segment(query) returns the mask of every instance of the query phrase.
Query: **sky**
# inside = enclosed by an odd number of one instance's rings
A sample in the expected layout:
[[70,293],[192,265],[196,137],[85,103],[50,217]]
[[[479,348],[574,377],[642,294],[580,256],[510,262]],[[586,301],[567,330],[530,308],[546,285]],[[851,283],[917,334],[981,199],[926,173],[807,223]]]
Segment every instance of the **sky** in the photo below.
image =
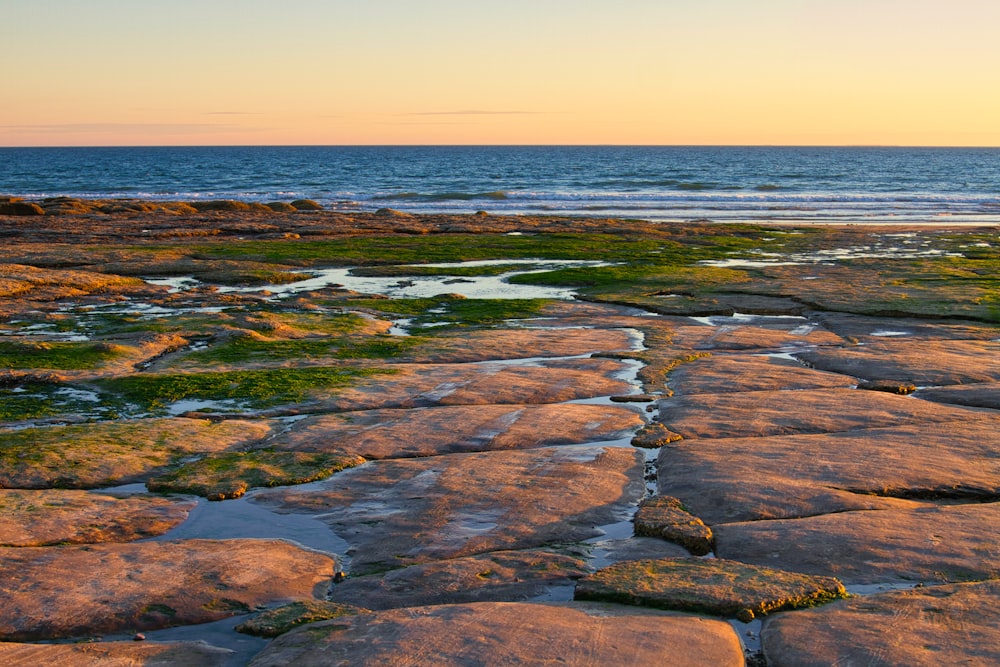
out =
[[993,0],[281,0],[0,0],[0,146],[148,145],[587,144],[1000,146],[1000,2]]

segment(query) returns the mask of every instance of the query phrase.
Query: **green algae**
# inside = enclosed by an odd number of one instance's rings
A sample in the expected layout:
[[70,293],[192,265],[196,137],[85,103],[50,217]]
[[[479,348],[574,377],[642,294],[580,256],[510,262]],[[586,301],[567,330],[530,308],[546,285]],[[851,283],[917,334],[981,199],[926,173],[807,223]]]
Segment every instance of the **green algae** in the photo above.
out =
[[241,633],[270,638],[283,634],[301,625],[348,616],[370,613],[367,609],[346,604],[317,600],[303,600],[265,611],[236,626],[235,630]]
[[96,342],[0,341],[0,369],[40,369],[73,370],[90,369],[124,354],[128,348],[108,343]]
[[264,408],[307,400],[320,390],[333,390],[349,386],[361,379],[375,375],[393,373],[391,369],[344,367],[319,367],[242,370],[211,373],[145,374],[98,380],[94,383],[106,392],[114,394],[127,403],[149,412],[163,412],[171,403],[189,399],[216,401],[238,401],[245,409]]
[[361,456],[349,454],[315,453],[258,450],[243,452],[229,452],[210,454],[194,462],[185,463],[170,471],[148,480],[146,484],[150,491],[162,493],[187,493],[202,496],[212,500],[223,500],[241,497],[248,490],[252,488],[302,484],[323,479],[337,472],[366,462]]

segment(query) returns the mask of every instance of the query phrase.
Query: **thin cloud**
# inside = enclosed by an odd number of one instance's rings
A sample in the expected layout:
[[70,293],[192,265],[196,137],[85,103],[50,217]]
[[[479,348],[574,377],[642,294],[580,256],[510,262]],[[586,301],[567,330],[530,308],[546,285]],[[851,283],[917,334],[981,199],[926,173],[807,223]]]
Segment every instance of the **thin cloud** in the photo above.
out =
[[514,110],[505,111],[501,110],[452,110],[450,111],[414,112],[398,114],[404,116],[476,116],[499,115],[533,115],[545,112],[532,111]]
[[231,116],[254,115],[262,115],[261,112],[233,111],[212,111],[210,112],[204,112],[203,116],[204,115],[212,115]]
[[131,134],[179,134],[205,132],[212,132],[244,129],[231,124],[205,123],[68,123],[66,124],[47,124],[4,126],[4,129],[18,133],[81,134],[101,134],[108,133]]

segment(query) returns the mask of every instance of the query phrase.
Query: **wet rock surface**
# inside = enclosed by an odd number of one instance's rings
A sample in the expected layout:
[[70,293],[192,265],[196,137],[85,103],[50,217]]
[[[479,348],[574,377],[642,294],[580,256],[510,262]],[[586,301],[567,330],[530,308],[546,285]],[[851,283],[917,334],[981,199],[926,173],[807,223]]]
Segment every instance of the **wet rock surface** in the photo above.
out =
[[940,665],[992,665],[1000,662],[1000,615],[997,604],[1000,586],[996,580],[983,582],[919,588],[912,590],[886,593],[834,603],[824,608],[774,616],[764,627],[762,637],[768,664],[774,667],[813,666],[836,664],[897,665],[932,667]]
[[39,548],[5,548],[0,551],[0,577],[5,583],[0,598],[6,612],[0,624],[0,637],[7,641],[80,637],[209,622],[246,612],[257,605],[298,598],[308,599],[325,594],[333,575],[334,561],[329,557],[278,541],[259,540],[221,541],[190,540],[178,542],[151,542]]
[[574,599],[612,602],[682,611],[692,611],[733,618],[748,622],[759,616],[781,610],[812,606],[847,596],[843,585],[835,579],[775,570],[722,559],[663,559],[621,562],[597,571],[578,582]]
[[259,493],[254,500],[278,504],[281,511],[314,513],[352,546],[348,551],[351,573],[362,574],[425,562],[499,550],[524,549],[551,543],[580,541],[601,534],[595,527],[613,522],[642,495],[642,455],[636,450],[585,445],[538,449],[443,455],[429,458],[374,461],[307,489],[290,488]]
[[[1000,482],[997,403],[996,230],[838,228],[797,230],[548,217],[438,216],[299,210],[297,204],[102,202],[63,199],[37,202],[44,215],[0,219],[0,502],[5,505],[0,581],[7,640],[107,638],[89,645],[0,643],[4,664],[247,664],[268,640],[232,632],[235,625],[260,619],[275,638],[258,663],[481,664],[484,654],[525,665],[545,659],[606,664],[736,664],[761,647],[774,664],[828,664],[858,659],[893,664],[996,663],[996,516]],[[668,561],[702,570],[674,578],[676,598],[698,605],[736,599],[743,618],[808,593],[789,582],[845,580],[857,599],[769,615],[760,646],[754,629],[644,608],[638,564]],[[569,603],[582,576],[595,581],[614,573],[619,604]],[[899,244],[900,233],[939,255],[866,260],[850,250]],[[525,267],[546,272],[513,278],[483,299],[464,294],[527,256]],[[250,489],[247,498],[191,505],[194,476],[225,497]],[[362,456],[370,461],[328,477],[321,456]],[[719,559],[692,559],[685,545],[691,527]],[[347,603],[379,610],[314,623]],[[728,596],[742,577],[767,593],[755,598]],[[431,266],[466,259],[498,260],[507,266]],[[918,583],[911,592],[869,593]],[[412,294],[427,279],[438,290]],[[179,643],[194,637],[219,648]],[[147,641],[120,643],[140,630]]]
[[0,490],[0,546],[13,547],[110,542],[127,542],[162,534],[184,521],[194,503],[183,499],[170,499],[152,496],[131,496],[122,498],[83,491],[61,490]]
[[450,666],[482,664],[484,660],[507,665],[532,665],[552,663],[662,665],[665,650],[671,654],[671,665],[743,665],[743,654],[736,635],[727,624],[703,618],[672,616],[653,611],[623,610],[597,605],[552,605],[505,603],[481,603],[463,605],[446,605],[386,611],[313,625],[279,637],[250,664],[256,667],[296,664],[304,667],[334,664],[367,665],[405,663]]

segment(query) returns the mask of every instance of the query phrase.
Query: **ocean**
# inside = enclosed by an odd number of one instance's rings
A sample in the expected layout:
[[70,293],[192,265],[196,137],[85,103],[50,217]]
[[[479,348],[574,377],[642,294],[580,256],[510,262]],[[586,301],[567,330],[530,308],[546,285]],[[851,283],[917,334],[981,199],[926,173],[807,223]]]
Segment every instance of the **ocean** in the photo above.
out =
[[550,214],[637,218],[658,221],[750,221],[885,223],[1000,223],[1000,149],[935,148],[815,147],[412,146],[384,147],[291,146],[287,147],[178,147],[0,148],[0,194],[34,198],[58,196],[166,200],[234,199],[262,202],[310,198],[336,210],[375,210],[385,207],[412,212],[488,212],[502,214]]

